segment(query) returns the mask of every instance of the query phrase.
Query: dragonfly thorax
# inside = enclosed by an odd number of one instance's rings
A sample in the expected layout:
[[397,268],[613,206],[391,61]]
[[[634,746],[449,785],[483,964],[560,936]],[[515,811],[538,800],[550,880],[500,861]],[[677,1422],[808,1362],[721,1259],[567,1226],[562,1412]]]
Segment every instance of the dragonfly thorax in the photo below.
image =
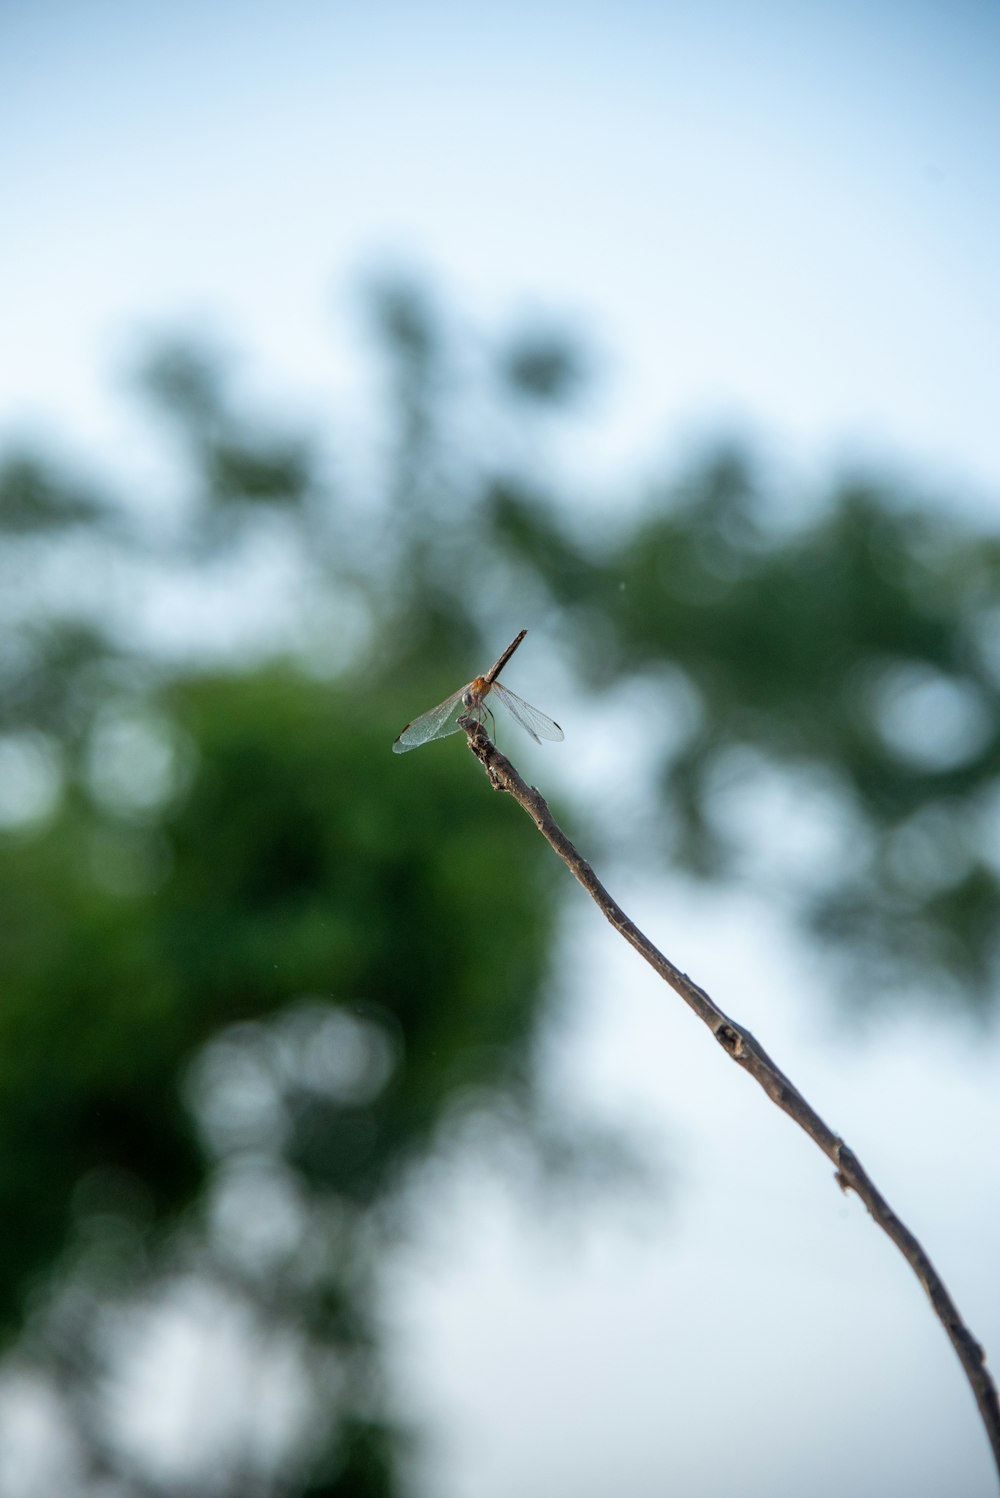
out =
[[466,686],[462,693],[462,704],[467,709],[479,708],[484,697],[490,688],[490,682],[484,677],[478,677]]

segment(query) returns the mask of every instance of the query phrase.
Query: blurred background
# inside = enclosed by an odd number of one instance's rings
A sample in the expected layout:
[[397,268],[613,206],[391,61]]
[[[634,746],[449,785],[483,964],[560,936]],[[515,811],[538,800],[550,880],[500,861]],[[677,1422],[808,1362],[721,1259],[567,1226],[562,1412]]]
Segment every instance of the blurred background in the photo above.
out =
[[0,6],[0,143],[5,205],[0,306],[0,1490],[3,1498],[598,1495],[989,1494],[995,1479],[971,1392],[916,1280],[821,1158],[614,936],[517,809],[493,794],[459,735],[399,760],[389,749],[401,726],[488,665],[520,627],[530,630],[505,679],[565,727],[566,743],[539,749],[501,721],[501,741],[639,925],[763,1043],[862,1160],[935,1261],[976,1336],[1000,1359],[997,993],[1000,859],[1000,482],[996,5],[540,5],[122,4]]

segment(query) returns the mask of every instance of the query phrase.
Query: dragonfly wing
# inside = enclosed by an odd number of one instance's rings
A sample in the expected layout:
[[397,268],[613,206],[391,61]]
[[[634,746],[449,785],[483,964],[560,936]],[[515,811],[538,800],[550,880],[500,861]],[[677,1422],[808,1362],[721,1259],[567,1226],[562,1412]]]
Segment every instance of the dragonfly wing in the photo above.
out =
[[462,698],[468,688],[464,686],[435,707],[424,713],[407,725],[392,744],[393,752],[402,753],[458,731],[459,725],[457,719],[462,715]]
[[497,698],[525,731],[537,742],[544,740],[559,741],[564,740],[564,733],[559,725],[503,685],[500,681],[495,681],[490,695]]

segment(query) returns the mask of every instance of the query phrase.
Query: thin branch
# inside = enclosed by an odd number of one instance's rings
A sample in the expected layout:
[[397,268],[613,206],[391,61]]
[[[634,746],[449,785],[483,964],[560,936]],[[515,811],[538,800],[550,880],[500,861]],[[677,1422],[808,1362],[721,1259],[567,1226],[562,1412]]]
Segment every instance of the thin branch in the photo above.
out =
[[558,826],[540,792],[526,784],[510,762],[494,746],[481,725],[468,718],[461,719],[472,751],[481,761],[494,788],[508,792],[536,823],[537,827],[608,920],[708,1027],[730,1057],[752,1075],[774,1103],[797,1123],[836,1166],[835,1178],[843,1191],[854,1190],[878,1225],[885,1231],[917,1275],[958,1356],[970,1384],[1000,1473],[1000,1406],[995,1385],[986,1365],[984,1351],[966,1326],[944,1284],[918,1240],[892,1210],[845,1141],[826,1124],[748,1030],[727,1016],[700,986],[673,965],[634,924],[611,897],[590,866]]

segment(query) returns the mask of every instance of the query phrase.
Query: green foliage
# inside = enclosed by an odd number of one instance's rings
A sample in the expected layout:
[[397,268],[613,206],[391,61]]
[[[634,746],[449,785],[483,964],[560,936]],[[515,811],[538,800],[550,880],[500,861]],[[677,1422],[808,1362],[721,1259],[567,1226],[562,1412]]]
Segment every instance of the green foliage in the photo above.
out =
[[[404,777],[388,754],[396,719],[373,711],[366,693],[311,680],[291,665],[237,676],[176,678],[155,705],[173,726],[185,781],[154,814],[141,817],[74,797],[39,836],[10,843],[3,854],[0,924],[7,999],[0,1013],[0,1104],[5,1146],[0,1155],[0,1195],[9,1224],[0,1305],[9,1327],[17,1324],[26,1292],[74,1234],[74,1188],[107,1164],[143,1183],[144,1232],[149,1240],[194,1206],[211,1181],[211,1155],[278,1154],[320,1219],[330,1195],[353,1210],[376,1203],[431,1144],[448,1099],[522,1083],[550,923],[552,888],[509,808],[484,793],[472,764],[455,755],[429,755]],[[180,1083],[193,1058],[221,1033],[272,1071],[284,1122],[279,1141],[260,1137],[251,1125],[207,1149],[194,1124]],[[287,1056],[293,1031],[321,1042],[332,1021],[341,1024],[324,1043],[360,1054],[347,1074],[299,1074]],[[284,1016],[281,1034],[252,1028],[268,1016]]]
[[547,332],[541,329],[528,329],[522,336],[514,340],[509,347],[501,351],[499,370],[502,379],[512,392],[520,397],[545,404],[566,402],[578,393],[586,377],[585,365],[573,343],[557,333]]
[[[554,498],[552,474],[521,470],[517,424],[540,405],[564,409],[584,378],[579,353],[549,330],[505,340],[482,374],[502,404],[491,413],[453,372],[460,363],[440,317],[413,289],[381,286],[372,307],[387,371],[386,442],[367,501],[329,492],[319,442],[238,407],[222,364],[210,352],[173,345],[151,356],[140,380],[178,450],[183,532],[167,546],[128,506],[22,453],[0,465],[0,516],[9,567],[0,691],[0,752],[19,774],[54,778],[52,805],[21,814],[9,791],[0,848],[0,1213],[8,1226],[0,1269],[0,1319],[8,1337],[58,1380],[82,1447],[138,1494],[143,1478],[101,1429],[88,1395],[101,1369],[108,1308],[154,1303],[178,1274],[194,1275],[252,1306],[261,1343],[276,1325],[295,1339],[317,1414],[259,1491],[382,1495],[397,1491],[400,1437],[380,1396],[371,1263],[387,1211],[456,1115],[512,1098],[532,1117],[532,1057],[562,876],[454,738],[399,761],[388,750],[401,724],[484,666],[515,629],[546,609],[585,688],[598,695],[641,683],[648,714],[638,723],[656,754],[647,841],[677,870],[756,883],[846,962],[879,978],[855,988],[870,1004],[914,981],[984,1009],[996,995],[997,868],[984,836],[1000,755],[995,623],[1000,597],[997,543],[878,484],[851,482],[796,510],[769,497],[747,456],[724,446],[601,532]],[[151,583],[184,599],[207,591],[221,619],[242,599],[244,562],[256,549],[294,563],[293,635],[305,648],[221,665],[211,635],[177,658],[117,630],[116,587],[139,599]],[[68,607],[57,585],[80,560],[107,566],[103,608]],[[811,818],[836,829],[824,852],[795,863],[791,834]],[[355,646],[320,669],[324,633],[347,621]]]
[[94,525],[106,517],[107,507],[98,496],[74,479],[59,472],[56,467],[28,453],[8,455],[0,465],[0,532],[45,534],[69,526]]
[[[1000,882],[989,822],[1000,761],[1000,687],[994,638],[1000,600],[1000,554],[995,543],[887,488],[849,480],[806,513],[775,513],[742,455],[724,450],[682,481],[596,556],[576,529],[508,486],[493,493],[494,516],[504,543],[523,566],[536,566],[561,607],[571,616],[581,671],[597,690],[670,666],[666,695],[685,705],[690,729],[663,753],[659,782],[664,853],[691,873],[749,878],[747,850],[713,809],[721,781],[741,779],[750,798],[767,772],[817,784],[851,836],[850,856],[831,857],[769,888],[850,966],[865,968],[867,1002],[891,997],[903,987],[943,988],[985,1008],[995,1001],[1000,953],[996,932]],[[779,851],[787,826],[773,821],[757,827],[757,836]]]

